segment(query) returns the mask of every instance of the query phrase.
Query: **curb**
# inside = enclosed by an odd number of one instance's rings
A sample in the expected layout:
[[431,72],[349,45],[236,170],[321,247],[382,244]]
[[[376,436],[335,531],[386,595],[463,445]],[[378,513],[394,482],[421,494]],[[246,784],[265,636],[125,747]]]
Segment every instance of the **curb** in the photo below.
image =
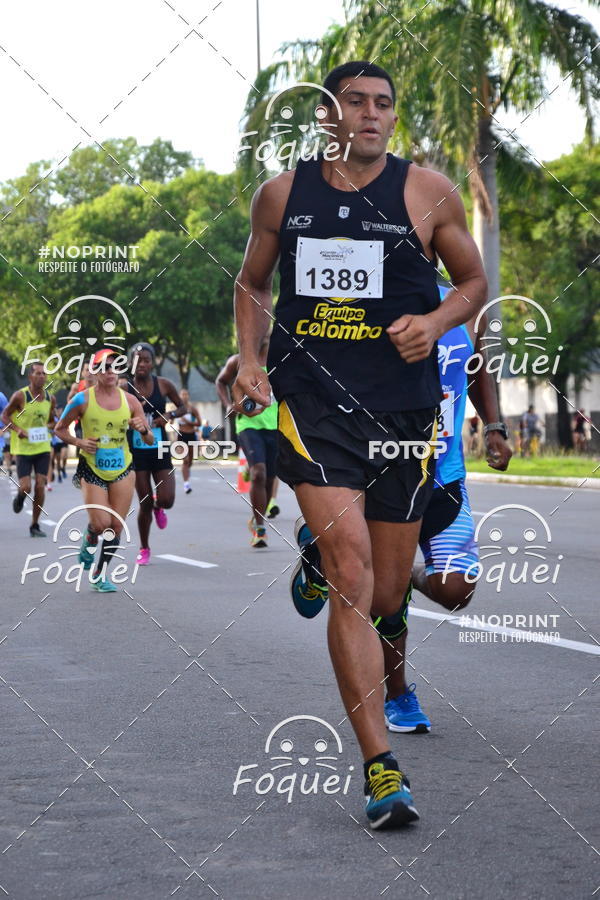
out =
[[489,473],[471,472],[467,471],[467,479],[471,481],[476,481],[494,483],[505,483],[539,485],[573,487],[600,490],[600,478],[588,476],[574,477],[533,476],[519,475],[513,475],[501,473]]

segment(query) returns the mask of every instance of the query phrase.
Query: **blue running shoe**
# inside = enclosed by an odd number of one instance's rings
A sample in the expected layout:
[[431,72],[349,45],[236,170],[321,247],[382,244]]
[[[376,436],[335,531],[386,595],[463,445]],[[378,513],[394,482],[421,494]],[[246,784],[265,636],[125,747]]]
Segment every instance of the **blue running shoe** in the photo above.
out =
[[385,762],[375,762],[369,768],[368,777],[365,783],[366,807],[366,813],[372,830],[402,826],[419,819],[419,815],[414,805],[414,801],[410,792],[410,784],[406,777],[398,768],[395,760],[390,759]]
[[83,537],[78,558],[80,563],[82,563],[84,570],[89,570],[94,562],[94,555],[89,550],[89,546],[95,546],[88,543],[88,537],[87,530]]
[[301,552],[301,556],[292,572],[290,580],[290,591],[294,605],[299,614],[306,618],[313,618],[322,610],[328,598],[328,587],[321,572],[321,560],[319,551],[311,533],[303,518],[299,517],[296,522],[295,529],[295,537]]
[[422,711],[416,693],[416,684],[412,683],[409,687],[407,692],[385,702],[385,719],[387,728],[393,732],[408,733],[412,732],[419,733],[428,733],[431,729],[431,723]]
[[94,591],[101,592],[117,592],[117,587],[108,579],[102,579],[100,578],[96,581],[92,581],[91,586]]

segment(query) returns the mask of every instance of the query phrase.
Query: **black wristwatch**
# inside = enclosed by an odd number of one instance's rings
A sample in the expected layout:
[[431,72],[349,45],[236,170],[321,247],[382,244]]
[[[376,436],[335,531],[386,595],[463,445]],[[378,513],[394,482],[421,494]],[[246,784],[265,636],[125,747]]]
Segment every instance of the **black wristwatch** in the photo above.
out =
[[144,436],[148,434],[148,429],[146,425],[143,432],[142,430],[140,433],[143,437]]
[[505,423],[501,422],[493,422],[495,423],[490,423],[484,426],[484,435],[486,435],[490,432],[495,431],[499,432],[506,441],[508,438],[508,432]]

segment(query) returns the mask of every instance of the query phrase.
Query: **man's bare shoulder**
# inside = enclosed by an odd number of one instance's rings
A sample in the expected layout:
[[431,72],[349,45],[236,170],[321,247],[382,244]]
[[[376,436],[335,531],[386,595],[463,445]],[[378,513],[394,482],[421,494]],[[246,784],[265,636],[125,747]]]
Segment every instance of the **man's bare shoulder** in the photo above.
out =
[[409,176],[410,184],[421,196],[425,196],[431,204],[440,205],[445,202],[451,206],[460,201],[458,198],[460,194],[459,187],[455,184],[444,174],[434,169],[418,165],[414,163],[409,168]]
[[295,170],[287,170],[265,181],[254,194],[252,205],[253,219],[267,227],[273,227],[278,231],[289,196],[294,178]]

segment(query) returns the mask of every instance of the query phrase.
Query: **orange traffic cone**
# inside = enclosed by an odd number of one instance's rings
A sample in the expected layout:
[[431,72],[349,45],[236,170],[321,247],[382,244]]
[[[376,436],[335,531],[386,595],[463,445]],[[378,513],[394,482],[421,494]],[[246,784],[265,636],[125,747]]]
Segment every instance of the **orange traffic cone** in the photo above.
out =
[[250,474],[248,464],[243,450],[240,447],[239,452],[239,459],[237,479],[237,493],[246,493],[250,491]]

